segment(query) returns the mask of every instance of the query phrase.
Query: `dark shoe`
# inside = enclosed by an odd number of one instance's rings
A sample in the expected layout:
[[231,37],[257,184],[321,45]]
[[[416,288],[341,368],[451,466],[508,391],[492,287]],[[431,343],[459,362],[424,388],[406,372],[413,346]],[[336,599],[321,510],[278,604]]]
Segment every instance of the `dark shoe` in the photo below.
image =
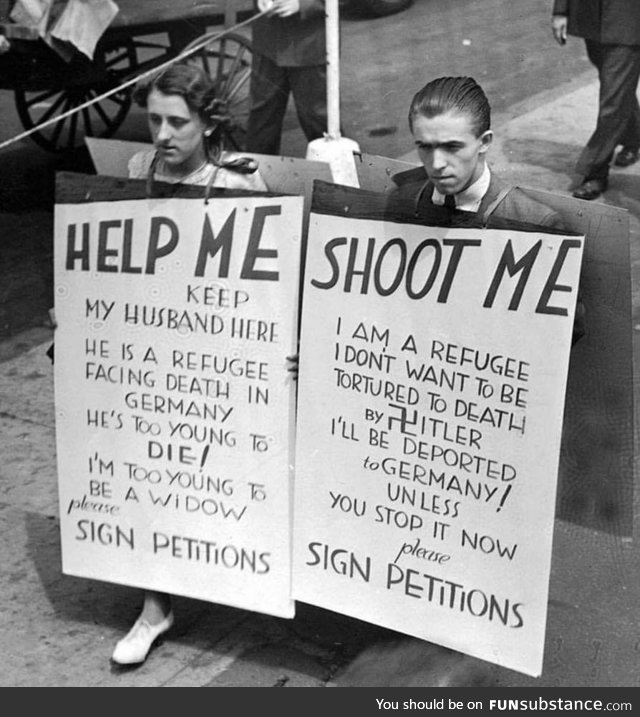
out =
[[614,163],[616,166],[623,167],[627,167],[637,162],[640,157],[640,150],[623,147],[619,152],[616,157]]
[[607,190],[608,184],[607,180],[596,179],[592,179],[586,181],[572,192],[574,197],[585,200],[594,200]]

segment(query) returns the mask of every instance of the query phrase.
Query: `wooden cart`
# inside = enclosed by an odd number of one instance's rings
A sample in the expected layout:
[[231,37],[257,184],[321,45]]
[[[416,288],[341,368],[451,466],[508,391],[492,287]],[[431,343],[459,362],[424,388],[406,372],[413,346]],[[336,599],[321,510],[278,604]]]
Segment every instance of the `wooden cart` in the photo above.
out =
[[[203,64],[217,84],[220,96],[227,101],[233,122],[225,133],[229,149],[240,149],[246,127],[251,59],[251,45],[245,34],[231,33],[219,39],[220,31],[251,17],[254,8],[250,0],[116,0],[119,12],[99,41],[92,61],[77,50],[70,60],[65,59],[40,38],[36,30],[11,23],[9,13],[14,0],[0,0],[0,34],[5,36],[10,48],[0,56],[0,89],[14,91],[17,112],[25,129],[29,130],[117,87],[125,81],[159,65],[195,43],[207,43],[191,57]],[[85,136],[108,137],[114,134],[127,116],[131,103],[131,86],[29,135],[42,147],[53,152],[65,152],[82,145]]]

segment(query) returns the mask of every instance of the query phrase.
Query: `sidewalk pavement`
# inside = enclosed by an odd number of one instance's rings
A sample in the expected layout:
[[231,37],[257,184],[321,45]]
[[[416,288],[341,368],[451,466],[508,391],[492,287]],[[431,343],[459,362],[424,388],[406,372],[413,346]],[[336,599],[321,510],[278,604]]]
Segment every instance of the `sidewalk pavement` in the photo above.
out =
[[[136,669],[117,669],[108,662],[114,645],[133,623],[139,609],[140,592],[132,588],[62,575],[58,525],[52,368],[45,352],[53,332],[45,328],[30,331],[0,345],[0,515],[3,609],[0,619],[0,640],[4,655],[0,669],[0,686],[444,686],[635,686],[640,684],[640,564],[633,542],[556,522],[544,673],[536,680],[381,628],[299,603],[295,620],[285,620],[184,598],[175,599],[176,624],[152,651],[146,663]],[[534,97],[493,122],[498,137],[490,154],[492,167],[512,183],[568,194],[572,182],[571,167],[595,124],[598,85],[590,75],[560,89]],[[600,200],[631,211],[631,249],[634,316],[638,316],[640,253],[640,165],[612,172],[609,192]],[[412,153],[401,159],[417,161]]]

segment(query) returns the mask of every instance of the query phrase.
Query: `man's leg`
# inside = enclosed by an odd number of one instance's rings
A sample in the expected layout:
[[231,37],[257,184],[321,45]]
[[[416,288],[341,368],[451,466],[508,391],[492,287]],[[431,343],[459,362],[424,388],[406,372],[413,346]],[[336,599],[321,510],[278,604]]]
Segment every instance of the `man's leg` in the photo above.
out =
[[288,67],[290,85],[294,99],[299,121],[308,142],[323,137],[327,129],[327,102],[326,91],[327,76],[325,64],[306,67]]
[[583,151],[577,163],[577,170],[588,180],[594,179],[606,181],[609,173],[609,166],[615,147],[629,139],[635,142],[635,116],[638,106],[636,94],[640,75],[640,46],[605,45],[585,40],[590,61],[598,68],[600,81],[599,104],[599,112],[596,128]]
[[630,119],[620,140],[622,147],[616,158],[614,163],[618,166],[625,167],[635,163],[640,157],[640,105],[637,100],[637,96],[634,98],[635,102]]
[[286,68],[280,68],[268,58],[262,55],[254,53],[252,60],[252,66],[250,84],[250,110],[247,130],[246,151],[265,154],[279,154],[283,120],[285,114],[290,90],[287,77]]
[[624,132],[619,142],[625,147],[632,149],[640,149],[640,104],[635,97],[635,105]]

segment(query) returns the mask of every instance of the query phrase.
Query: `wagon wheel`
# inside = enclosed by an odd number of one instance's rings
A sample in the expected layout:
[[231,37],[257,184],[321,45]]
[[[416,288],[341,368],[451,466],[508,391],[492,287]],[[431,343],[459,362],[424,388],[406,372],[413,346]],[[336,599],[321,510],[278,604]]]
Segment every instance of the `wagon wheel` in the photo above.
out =
[[[136,46],[132,40],[126,40],[110,47],[96,48],[93,63],[84,58],[77,58],[56,75],[55,81],[47,88],[15,89],[16,108],[24,128],[29,130],[105,93],[125,80],[137,66]],[[85,136],[110,137],[117,131],[127,115],[131,104],[131,89],[126,88],[30,135],[35,142],[48,151],[61,153],[82,146]]]
[[[202,65],[216,85],[218,97],[226,102],[231,119],[231,125],[224,128],[223,137],[225,148],[231,150],[242,150],[245,144],[249,107],[249,82],[251,71],[252,51],[250,42],[241,35],[232,33],[220,38],[211,33],[212,41],[207,43],[202,49],[190,56]],[[206,40],[206,34],[186,47],[182,52],[188,52],[193,45],[200,44]]]

